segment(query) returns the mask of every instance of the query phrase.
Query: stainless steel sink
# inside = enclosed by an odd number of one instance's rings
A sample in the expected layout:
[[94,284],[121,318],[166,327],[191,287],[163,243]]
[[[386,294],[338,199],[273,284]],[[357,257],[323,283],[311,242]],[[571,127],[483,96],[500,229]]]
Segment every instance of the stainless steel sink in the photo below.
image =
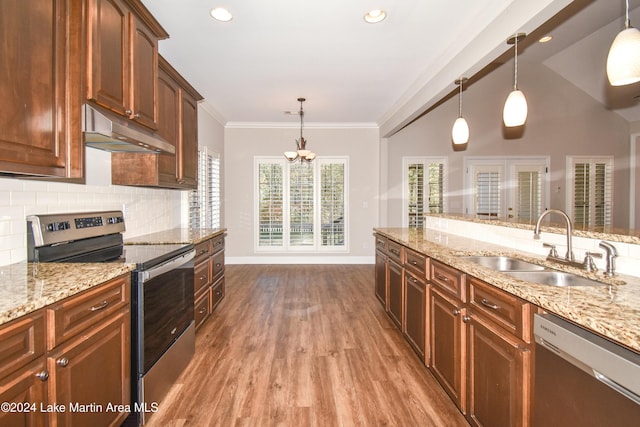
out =
[[547,270],[545,271],[504,271],[504,273],[512,277],[529,282],[561,287],[586,286],[603,286],[606,284],[580,276],[565,272],[559,271]]
[[506,256],[464,256],[463,259],[476,263],[485,267],[504,272],[509,271],[539,271],[546,270],[544,266],[539,265],[518,259]]

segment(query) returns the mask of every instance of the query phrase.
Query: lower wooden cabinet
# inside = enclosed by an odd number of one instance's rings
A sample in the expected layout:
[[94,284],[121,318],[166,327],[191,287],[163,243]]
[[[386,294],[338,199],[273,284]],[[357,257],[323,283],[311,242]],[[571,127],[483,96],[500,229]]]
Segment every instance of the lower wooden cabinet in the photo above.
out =
[[375,258],[375,295],[385,309],[386,311],[387,305],[387,288],[386,284],[387,282],[386,278],[387,272],[386,273],[387,265],[387,259],[386,255],[382,252],[377,250]]
[[129,310],[115,315],[79,336],[62,345],[47,357],[47,369],[49,373],[49,402],[64,406],[67,410],[51,412],[52,425],[65,426],[118,426],[128,414],[122,410],[116,410],[117,406],[130,405],[130,331],[131,324]]
[[468,317],[468,406],[467,417],[471,424],[476,426],[507,427],[529,425],[530,415],[529,411],[531,367],[531,351],[518,339],[496,327],[495,324],[474,313],[470,313]]
[[196,245],[196,254],[194,272],[195,272],[194,293],[194,304],[195,322],[196,330],[200,328],[207,320],[224,297],[225,293],[224,266],[225,268],[224,255],[224,243],[225,235],[221,234],[201,242]]
[[131,370],[130,366],[131,334],[130,307],[130,277],[128,274],[24,316],[0,327],[0,402],[8,402],[15,411],[0,411],[0,426],[119,426],[128,414],[127,408],[130,404]]
[[464,309],[461,302],[442,292],[439,288],[432,286],[430,293],[429,310],[430,362],[430,369],[457,406],[465,414],[466,404],[466,393],[465,348],[466,332],[463,321]]
[[402,329],[403,307],[403,268],[393,260],[389,258],[387,265],[388,308],[388,313],[391,318],[398,327]]
[[403,332],[405,336],[414,349],[420,356],[423,361],[425,357],[426,329],[426,322],[427,286],[426,281],[408,272],[405,271],[403,313],[404,318],[403,327]]

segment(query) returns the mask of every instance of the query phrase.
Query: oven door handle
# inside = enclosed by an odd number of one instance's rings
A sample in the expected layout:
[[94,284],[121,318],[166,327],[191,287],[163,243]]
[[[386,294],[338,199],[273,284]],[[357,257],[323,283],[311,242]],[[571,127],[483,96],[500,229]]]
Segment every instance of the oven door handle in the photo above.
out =
[[140,272],[140,276],[142,281],[147,281],[163,274],[167,272],[175,269],[191,261],[195,258],[195,249],[188,252],[177,258],[174,258],[158,266],[145,271]]

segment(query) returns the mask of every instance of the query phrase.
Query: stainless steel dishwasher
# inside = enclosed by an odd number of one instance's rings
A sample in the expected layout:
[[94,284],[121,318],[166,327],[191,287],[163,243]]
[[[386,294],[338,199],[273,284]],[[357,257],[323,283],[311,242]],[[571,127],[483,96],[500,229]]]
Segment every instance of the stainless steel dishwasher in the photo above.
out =
[[533,426],[578,426],[619,427],[640,425],[640,355],[551,314],[535,315],[534,316],[534,334],[536,343],[535,366],[535,394],[533,418]]

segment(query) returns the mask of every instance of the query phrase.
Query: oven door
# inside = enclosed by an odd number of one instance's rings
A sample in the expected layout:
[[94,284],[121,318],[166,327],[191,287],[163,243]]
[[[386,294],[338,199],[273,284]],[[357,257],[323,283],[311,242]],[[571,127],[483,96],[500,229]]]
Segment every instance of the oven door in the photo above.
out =
[[138,349],[138,375],[144,375],[162,355],[194,320],[194,263],[195,249],[158,266],[138,273],[137,295],[138,299],[137,309]]

